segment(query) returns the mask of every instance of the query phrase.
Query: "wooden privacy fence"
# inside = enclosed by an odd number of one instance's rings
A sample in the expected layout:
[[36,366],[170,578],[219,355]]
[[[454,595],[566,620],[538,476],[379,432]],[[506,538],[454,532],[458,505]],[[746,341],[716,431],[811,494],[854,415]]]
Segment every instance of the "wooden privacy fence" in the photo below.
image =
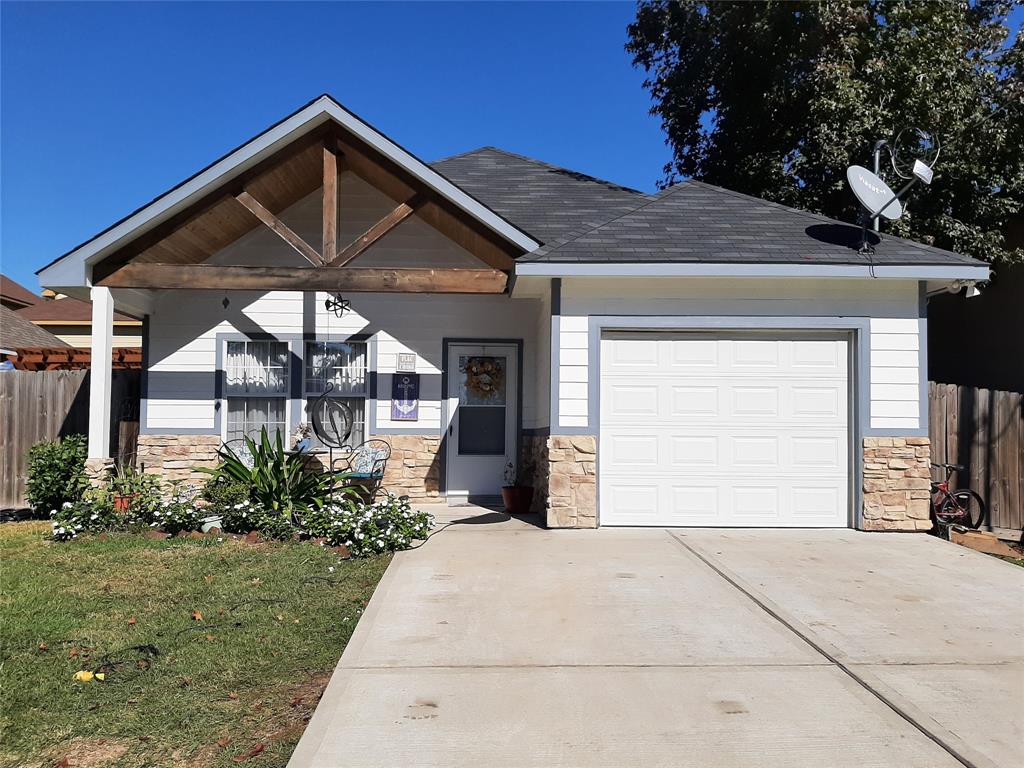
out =
[[[979,493],[986,502],[989,511],[988,526],[999,535],[1018,540],[1024,527],[1024,411],[1024,397],[1021,393],[929,382],[929,427],[933,462],[961,464],[967,469],[951,477],[951,488],[967,486]],[[933,468],[933,480],[944,478],[944,471]]]
[[[0,371],[0,500],[0,509],[21,509],[28,505],[24,497],[28,449],[37,442],[75,434],[87,434],[88,425],[89,370],[24,371]],[[122,461],[133,459],[137,443],[140,372],[136,370],[113,370],[111,401],[111,453]]]

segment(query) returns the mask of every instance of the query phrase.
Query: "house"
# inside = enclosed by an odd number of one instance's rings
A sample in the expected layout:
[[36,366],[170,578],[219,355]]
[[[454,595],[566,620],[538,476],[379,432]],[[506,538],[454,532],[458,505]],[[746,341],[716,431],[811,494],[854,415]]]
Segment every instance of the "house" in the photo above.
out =
[[[606,525],[822,526],[909,530],[929,528],[925,296],[947,284],[987,280],[989,266],[954,253],[884,235],[871,259],[857,254],[858,228],[693,181],[651,195],[490,147],[427,164],[325,94],[39,271],[42,286],[91,301],[94,355],[112,346],[114,309],[143,318],[145,374],[139,456],[148,469],[177,477],[214,458],[218,445],[261,428],[289,431],[327,398],[343,398],[356,413],[355,441],[379,435],[394,447],[384,485],[420,501],[444,497],[450,502],[497,495],[509,462],[535,487],[549,527]],[[108,369],[94,368],[89,443],[91,469],[108,460]]]
[[22,318],[19,314],[5,305],[0,305],[0,356],[5,358],[18,355],[18,351],[25,348],[67,348],[67,344],[47,331]]
[[[91,348],[91,333],[92,310],[89,302],[59,295],[50,299],[42,299],[31,305],[18,310],[21,317],[48,331],[71,346],[81,349]],[[142,320],[115,311],[113,321],[114,346],[118,348],[136,348],[141,347]]]
[[[929,301],[929,373],[932,381],[1024,393],[1024,316],[1024,264],[1002,262],[993,266],[993,280],[981,289],[980,295],[969,298],[961,291],[951,294],[941,291]],[[1018,225],[1016,245],[1024,243],[1024,215]]]
[[20,284],[4,275],[0,275],[0,305],[14,311],[30,306],[41,300],[40,297],[30,291]]

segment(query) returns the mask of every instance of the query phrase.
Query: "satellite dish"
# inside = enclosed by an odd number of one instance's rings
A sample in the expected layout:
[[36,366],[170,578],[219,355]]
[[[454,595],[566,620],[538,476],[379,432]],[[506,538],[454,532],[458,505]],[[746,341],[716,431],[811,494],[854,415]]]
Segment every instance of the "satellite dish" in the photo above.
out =
[[902,129],[890,146],[890,154],[893,169],[898,176],[904,179],[917,178],[927,184],[931,181],[932,171],[940,152],[940,146],[937,136],[920,129]]
[[882,216],[890,220],[895,220],[900,218],[903,212],[903,208],[895,192],[878,176],[862,166],[854,165],[847,169],[847,179],[853,192],[859,201],[869,213],[871,217]]

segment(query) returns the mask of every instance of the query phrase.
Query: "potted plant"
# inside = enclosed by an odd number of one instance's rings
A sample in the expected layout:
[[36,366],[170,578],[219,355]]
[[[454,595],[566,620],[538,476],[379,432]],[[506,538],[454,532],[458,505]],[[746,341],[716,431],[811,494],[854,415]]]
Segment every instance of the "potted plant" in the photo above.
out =
[[115,511],[124,514],[130,510],[133,501],[138,494],[137,482],[136,480],[137,474],[132,466],[127,463],[113,465],[111,471],[109,483],[113,498]]
[[510,461],[505,467],[505,483],[502,488],[502,496],[505,509],[509,514],[517,515],[528,514],[531,507],[534,491],[533,487],[519,483],[515,465]]

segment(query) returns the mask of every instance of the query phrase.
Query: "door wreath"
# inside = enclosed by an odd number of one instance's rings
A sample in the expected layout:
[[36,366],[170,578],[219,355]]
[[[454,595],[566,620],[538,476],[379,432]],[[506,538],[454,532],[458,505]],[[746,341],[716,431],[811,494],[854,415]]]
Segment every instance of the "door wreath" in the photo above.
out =
[[465,362],[463,369],[466,375],[465,386],[468,393],[481,400],[491,400],[504,393],[505,377],[505,372],[502,359],[494,357],[469,357]]

